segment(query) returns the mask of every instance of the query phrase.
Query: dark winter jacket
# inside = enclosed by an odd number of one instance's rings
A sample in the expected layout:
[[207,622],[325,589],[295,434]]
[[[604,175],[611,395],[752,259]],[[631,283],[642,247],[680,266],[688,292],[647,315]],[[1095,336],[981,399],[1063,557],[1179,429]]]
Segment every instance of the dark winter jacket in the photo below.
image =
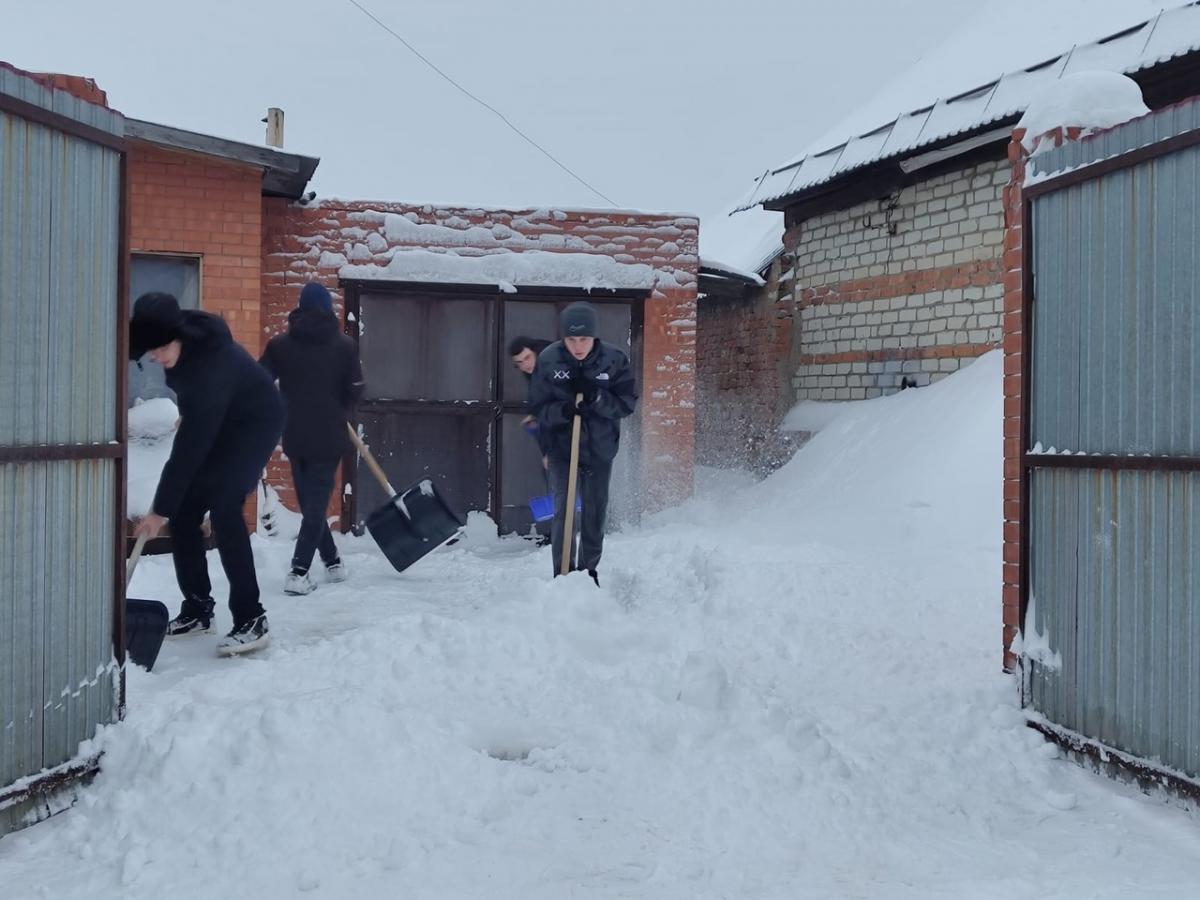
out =
[[[533,427],[532,435],[537,443],[542,456],[548,456],[550,452],[549,444],[546,438],[546,434],[536,422]],[[552,342],[539,339],[529,341],[529,347],[538,357],[540,362],[540,355]],[[532,389],[532,380],[536,374],[537,368],[536,362],[534,371],[530,373],[521,372]],[[533,413],[532,406],[529,411]]]
[[259,362],[278,382],[287,406],[287,422],[283,435],[283,449],[288,456],[300,459],[329,461],[340,459],[350,448],[346,424],[362,394],[364,385],[357,345],[351,338],[341,333],[336,315],[318,308],[306,307],[293,310],[289,317],[288,332],[270,339]]
[[208,313],[184,310],[179,330],[182,349],[178,363],[165,371],[166,383],[177,396],[181,422],[168,460],[162,472],[152,511],[169,519],[176,514],[186,493],[195,485],[206,491],[230,491],[243,498],[254,488],[269,457],[277,445],[284,421],[283,401],[267,373],[244,348],[235,343],[223,318]]
[[569,463],[576,393],[584,394],[584,404],[581,411],[580,465],[587,465],[596,462],[611,462],[619,450],[620,420],[634,412],[637,400],[635,380],[627,357],[623,352],[597,339],[591,353],[582,361],[576,360],[561,341],[553,343],[541,353],[532,381],[529,404],[538,419],[544,447],[552,458]]

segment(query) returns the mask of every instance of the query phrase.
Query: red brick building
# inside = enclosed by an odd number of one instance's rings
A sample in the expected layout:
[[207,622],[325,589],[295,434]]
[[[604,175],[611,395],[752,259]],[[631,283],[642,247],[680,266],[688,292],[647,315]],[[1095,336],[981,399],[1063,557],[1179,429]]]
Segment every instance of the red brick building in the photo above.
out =
[[[528,531],[528,498],[544,491],[535,447],[519,430],[526,384],[507,361],[506,345],[515,335],[556,338],[557,311],[573,300],[588,299],[600,306],[602,337],[629,352],[640,386],[639,412],[627,430],[613,483],[625,481],[614,497],[627,518],[678,501],[691,493],[694,438],[694,371],[698,222],[695,218],[624,211],[496,210],[387,203],[334,201],[305,206],[276,199],[264,202],[262,321],[266,335],[282,330],[302,284],[317,279],[329,287],[345,315],[348,332],[359,338],[368,388],[362,416],[369,436],[373,425],[386,469],[400,483],[439,473],[438,459],[454,456],[461,468],[442,485],[461,509],[491,509],[505,530]],[[454,371],[396,382],[384,373],[423,351],[431,356],[411,364],[431,368],[448,355],[456,359]],[[345,525],[357,525],[376,499],[373,485],[363,480],[363,502],[345,504]],[[425,443],[401,436],[413,430],[426,433]],[[442,424],[448,414],[457,418],[453,433]],[[432,307],[454,312],[445,322]],[[419,331],[419,347],[409,339]]]
[[[528,497],[544,492],[538,458],[518,428],[524,385],[513,373],[504,348],[512,335],[557,338],[557,310],[576,299],[591,299],[601,307],[602,336],[629,351],[639,378],[641,401],[623,442],[616,505],[625,519],[683,499],[691,492],[694,449],[695,357],[698,222],[694,217],[633,212],[548,209],[492,210],[378,202],[313,203],[306,189],[318,159],[126,118],[130,293],[168,289],[185,304],[222,315],[238,341],[256,356],[270,336],[280,332],[304,282],[319,280],[333,291],[348,334],[362,341],[368,380],[368,420],[359,423],[397,487],[418,476],[438,478],[462,510],[487,509],[505,530],[528,530]],[[347,526],[359,524],[375,499],[368,479],[358,486],[354,462],[344,470],[349,486],[332,504]],[[437,359],[458,354],[459,369],[424,378],[420,353],[393,353],[423,327],[417,351],[439,348]],[[91,80],[56,75],[41,77],[92,102],[106,105],[105,95]],[[161,373],[131,369],[131,397],[161,395]],[[279,459],[269,477],[287,503],[291,497],[289,472]]]

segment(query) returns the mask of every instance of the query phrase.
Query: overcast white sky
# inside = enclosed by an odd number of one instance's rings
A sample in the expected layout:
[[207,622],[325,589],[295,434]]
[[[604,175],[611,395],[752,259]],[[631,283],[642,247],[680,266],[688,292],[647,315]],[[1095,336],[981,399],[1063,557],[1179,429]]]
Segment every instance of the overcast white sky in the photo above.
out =
[[[979,0],[603,0],[359,0],[454,78],[491,104],[622,207],[711,213],[744,192],[763,169],[786,158],[957,26]],[[286,149],[322,157],[312,187],[324,196],[501,205],[606,205],[435,74],[347,0],[214,0],[186,4],[172,0],[0,0],[0,58],[21,68],[88,75],[107,91],[112,106],[132,116],[260,144],[266,107],[281,106],[286,111]]]
[[[1017,27],[1009,5],[1001,16],[979,0],[359,0],[455,79],[490,103],[622,207],[714,214],[728,208],[766,167],[782,162],[906,72],[916,60],[945,54],[950,36],[973,23],[982,40],[1012,40],[999,29]],[[321,196],[502,206],[607,205],[435,74],[347,0],[106,0],[0,0],[0,59],[25,69],[91,75],[108,93],[111,106],[135,117],[255,143],[263,142],[265,109],[275,105],[286,109],[286,149],[322,158],[312,186]],[[1089,3],[1144,12],[1173,0],[1029,0],[1031,8],[1071,7],[1073,22]],[[977,27],[990,15],[997,26]]]

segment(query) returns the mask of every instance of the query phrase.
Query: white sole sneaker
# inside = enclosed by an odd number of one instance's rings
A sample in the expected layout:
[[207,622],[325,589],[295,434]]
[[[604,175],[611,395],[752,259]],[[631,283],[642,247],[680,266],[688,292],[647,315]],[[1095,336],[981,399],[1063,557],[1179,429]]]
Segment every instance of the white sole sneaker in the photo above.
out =
[[207,628],[190,630],[186,632],[173,633],[167,633],[165,636],[166,639],[171,640],[187,638],[204,635],[215,635],[217,632],[214,627],[210,626]]
[[248,643],[237,643],[225,645],[218,644],[217,651],[218,656],[225,657],[239,655],[265,648],[270,642],[270,635],[266,634],[256,640]]
[[304,596],[313,592],[317,589],[317,584],[310,576],[306,575],[302,577],[290,573],[286,578],[283,591],[286,595],[293,596]]
[[197,627],[186,630],[182,630],[172,633],[169,628],[175,621],[168,623],[168,630],[165,636],[168,639],[188,638],[195,636],[216,634],[216,630],[214,626],[215,619],[210,619],[208,625],[203,627]]

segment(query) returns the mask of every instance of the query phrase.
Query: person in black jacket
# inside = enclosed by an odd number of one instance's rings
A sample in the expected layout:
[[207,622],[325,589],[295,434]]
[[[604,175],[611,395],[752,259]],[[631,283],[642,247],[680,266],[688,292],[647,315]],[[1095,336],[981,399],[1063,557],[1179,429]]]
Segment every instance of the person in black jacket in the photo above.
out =
[[513,338],[509,343],[508,351],[514,365],[525,377],[527,381],[531,380],[537,364],[538,356],[551,342],[546,340],[530,338],[523,335]]
[[582,418],[577,489],[581,492],[583,511],[576,519],[580,527],[578,553],[571,535],[571,569],[585,569],[598,585],[598,565],[601,557],[612,465],[619,449],[620,420],[634,413],[637,400],[635,380],[625,353],[597,339],[597,313],[590,304],[579,302],[565,308],[559,320],[564,339],[549,346],[540,355],[532,380],[529,404],[536,414],[549,460],[555,510],[552,534],[554,573],[560,574],[565,526],[566,498],[570,465],[572,426],[576,416]]
[[[508,352],[514,366],[525,377],[527,384],[531,384],[540,354],[552,342],[520,335],[509,341]],[[524,430],[532,436],[538,444],[543,458],[543,468],[548,467],[548,457],[535,415],[530,414],[523,418],[521,424]]]
[[259,362],[277,379],[287,407],[287,422],[283,435],[283,449],[290,462],[295,488],[303,517],[284,591],[293,595],[308,594],[317,587],[309,572],[315,553],[319,551],[329,583],[345,581],[346,573],[328,525],[326,514],[339,463],[350,447],[346,424],[364,388],[357,344],[341,331],[328,289],[313,281],[302,288],[297,308],[290,313],[287,332],[270,339]]
[[165,368],[167,385],[176,395],[181,418],[169,458],[164,467],[149,514],[139,524],[134,534],[154,537],[170,522],[175,569],[183,600],[179,615],[167,627],[170,636],[212,633],[214,608],[201,528],[205,513],[209,514],[221,562],[228,579],[233,628],[218,644],[218,654],[227,655],[262,647],[268,641],[268,623],[260,598],[251,546],[242,511],[280,437],[284,420],[283,402],[269,376],[243,348],[234,342],[226,322],[215,315],[193,310],[183,311],[170,294],[150,293],[137,298],[130,324],[130,358],[137,360],[147,353]]

